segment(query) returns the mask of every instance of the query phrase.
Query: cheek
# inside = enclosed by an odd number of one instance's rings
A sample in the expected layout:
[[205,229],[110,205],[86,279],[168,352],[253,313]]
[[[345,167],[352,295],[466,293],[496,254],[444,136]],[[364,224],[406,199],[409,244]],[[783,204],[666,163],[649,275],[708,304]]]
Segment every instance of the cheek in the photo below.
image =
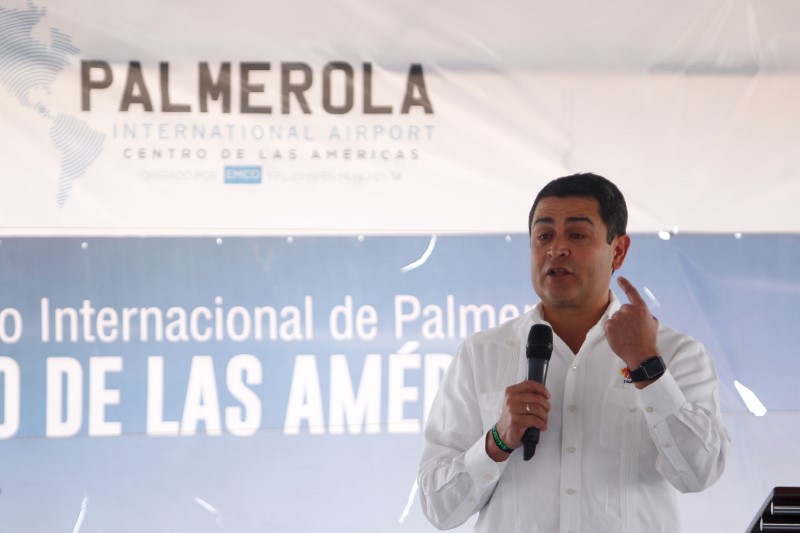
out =
[[530,264],[532,272],[540,272],[545,260],[544,254],[535,248],[531,248],[530,255]]
[[540,274],[542,265],[540,261],[536,255],[532,253],[530,257],[530,275],[531,281],[536,285],[541,277]]
[[618,266],[618,261],[613,253],[607,253],[597,258],[596,262],[598,273],[601,277],[608,273],[610,274],[611,270],[616,270]]

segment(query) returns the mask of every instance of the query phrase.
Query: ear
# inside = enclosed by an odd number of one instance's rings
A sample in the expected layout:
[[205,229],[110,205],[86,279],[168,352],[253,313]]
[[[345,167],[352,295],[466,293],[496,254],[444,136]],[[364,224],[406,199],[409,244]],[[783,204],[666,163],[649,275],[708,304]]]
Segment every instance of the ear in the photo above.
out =
[[631,242],[630,238],[627,234],[618,236],[612,241],[611,245],[613,250],[612,269],[616,271],[620,269],[626,257]]

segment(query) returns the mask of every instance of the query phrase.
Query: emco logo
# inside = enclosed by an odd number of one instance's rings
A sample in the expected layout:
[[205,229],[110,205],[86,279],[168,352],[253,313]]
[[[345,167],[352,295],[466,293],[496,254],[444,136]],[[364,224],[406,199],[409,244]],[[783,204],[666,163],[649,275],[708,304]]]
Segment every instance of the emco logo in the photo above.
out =
[[224,180],[226,184],[260,184],[262,181],[262,166],[224,166]]

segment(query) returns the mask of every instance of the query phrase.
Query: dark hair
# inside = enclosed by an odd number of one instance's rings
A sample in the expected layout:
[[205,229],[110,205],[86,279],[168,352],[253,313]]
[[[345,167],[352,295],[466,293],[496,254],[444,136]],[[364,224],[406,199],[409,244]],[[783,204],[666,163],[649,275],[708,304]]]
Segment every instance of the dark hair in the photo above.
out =
[[601,176],[590,173],[581,173],[558,178],[551,181],[539,192],[530,211],[528,221],[529,235],[535,209],[542,198],[553,197],[584,197],[593,198],[598,201],[600,217],[607,227],[607,240],[609,244],[618,236],[626,234],[627,220],[628,216],[626,202],[620,190],[609,180]]

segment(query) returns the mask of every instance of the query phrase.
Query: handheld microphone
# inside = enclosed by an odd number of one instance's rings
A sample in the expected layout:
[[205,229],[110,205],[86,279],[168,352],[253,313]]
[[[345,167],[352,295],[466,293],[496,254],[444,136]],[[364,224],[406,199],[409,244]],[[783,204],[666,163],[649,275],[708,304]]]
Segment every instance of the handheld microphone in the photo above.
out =
[[[546,377],[549,361],[551,357],[553,348],[553,334],[550,326],[543,324],[534,324],[529,331],[526,348],[526,354],[528,366],[527,379],[544,384]],[[539,441],[540,432],[538,428],[530,427],[525,432],[522,440],[524,449],[524,460],[529,461],[535,453],[536,447]]]

